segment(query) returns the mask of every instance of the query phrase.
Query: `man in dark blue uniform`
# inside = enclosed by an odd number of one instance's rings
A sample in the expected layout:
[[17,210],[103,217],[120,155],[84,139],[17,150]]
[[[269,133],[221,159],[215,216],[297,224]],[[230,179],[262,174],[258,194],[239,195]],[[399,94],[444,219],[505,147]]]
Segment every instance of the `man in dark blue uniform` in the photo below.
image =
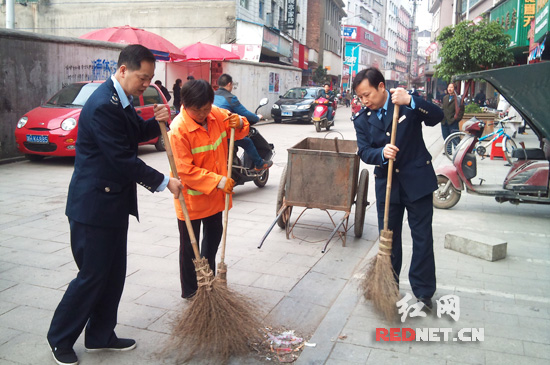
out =
[[[389,159],[395,159],[390,202],[389,229],[393,231],[392,265],[398,280],[402,264],[402,222],[406,208],[413,241],[413,251],[409,274],[409,281],[415,296],[431,310],[432,306],[432,297],[436,289],[435,264],[433,250],[432,219],[433,213],[432,194],[437,188],[437,180],[431,161],[431,157],[425,145],[422,134],[422,122],[428,126],[434,126],[443,119],[443,113],[440,108],[418,96],[411,96],[402,88],[386,90],[384,77],[377,68],[369,68],[359,72],[353,81],[353,88],[365,107],[352,119],[356,130],[359,156],[367,164],[376,165],[374,172],[379,230],[383,229],[385,198]],[[390,144],[394,104],[400,105],[400,120],[397,130],[395,145]]]
[[154,106],[155,118],[145,121],[136,112],[132,104],[132,98],[142,95],[149,85],[154,75],[155,58],[147,48],[137,45],[130,45],[123,49],[119,56],[117,72],[96,89],[80,113],[74,172],[69,187],[66,211],[70,223],[72,252],[79,271],[76,278],[72,280],[54,314],[47,337],[55,360],[58,364],[78,364],[78,359],[72,347],[86,325],[84,342],[87,351],[126,351],[137,347],[133,339],[118,338],[114,331],[117,321],[117,313],[126,275],[127,237],[129,214],[138,217],[136,182],[152,192],[168,189],[175,195],[179,194],[182,185],[178,180],[164,175],[147,165],[137,157],[138,143],[154,138],[161,133],[157,121],[164,122],[170,117],[167,106]]

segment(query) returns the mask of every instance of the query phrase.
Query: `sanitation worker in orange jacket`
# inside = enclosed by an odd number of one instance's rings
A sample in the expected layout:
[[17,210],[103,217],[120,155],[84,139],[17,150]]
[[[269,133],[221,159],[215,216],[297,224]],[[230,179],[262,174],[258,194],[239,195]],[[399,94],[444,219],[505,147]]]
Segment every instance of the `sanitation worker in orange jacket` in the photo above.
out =
[[[184,84],[181,90],[181,111],[170,125],[169,137],[180,179],[184,186],[183,193],[197,242],[200,241],[200,229],[203,224],[203,238],[201,246],[201,256],[207,258],[211,269],[215,272],[215,259],[223,231],[222,214],[225,207],[225,194],[231,194],[235,181],[227,178],[228,142],[231,128],[235,128],[235,139],[241,139],[248,135],[250,125],[246,119],[211,105],[214,100],[214,92],[210,84],[203,80],[191,80]],[[182,297],[188,299],[194,295],[197,289],[197,281],[193,260],[194,256],[180,203],[176,198],[175,203],[180,234],[180,278],[182,289]]]

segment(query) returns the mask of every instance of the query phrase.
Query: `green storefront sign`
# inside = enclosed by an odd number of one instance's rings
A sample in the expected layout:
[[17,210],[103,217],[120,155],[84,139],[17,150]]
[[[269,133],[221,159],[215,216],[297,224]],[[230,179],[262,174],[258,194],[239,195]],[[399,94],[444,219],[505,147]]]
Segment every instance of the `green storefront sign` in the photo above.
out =
[[509,0],[499,5],[492,10],[490,14],[490,20],[498,22],[502,26],[505,31],[505,33],[511,36],[511,42],[509,48],[514,49],[518,47],[525,47],[529,45],[529,41],[527,37],[529,28],[528,16],[527,19],[524,15],[525,6],[526,1],[536,1],[534,0]]
[[528,36],[532,20],[535,19],[535,29],[532,33],[534,36],[534,42],[541,42],[550,29],[550,17],[549,0],[510,0],[501,3],[491,10],[490,16],[490,20],[498,22],[511,37],[511,42],[509,48],[513,51],[517,51],[521,48],[529,46],[529,40]]
[[537,0],[536,8],[535,23],[534,42],[542,42],[544,37],[550,29],[550,9],[549,0]]

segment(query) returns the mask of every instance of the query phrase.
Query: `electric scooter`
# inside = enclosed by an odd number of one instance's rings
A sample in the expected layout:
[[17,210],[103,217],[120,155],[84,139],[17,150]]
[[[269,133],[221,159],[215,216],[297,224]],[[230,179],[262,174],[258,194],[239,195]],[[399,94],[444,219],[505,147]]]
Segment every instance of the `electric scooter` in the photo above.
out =
[[[325,128],[328,132],[329,128],[334,125],[334,118],[337,107],[336,101],[330,101],[324,97],[320,97],[313,102],[314,108],[312,116],[312,122],[315,126],[317,132],[321,132],[321,128]],[[328,109],[329,105],[332,106],[332,113],[331,118],[329,121]]]
[[477,174],[477,162],[474,148],[482,135],[485,123],[477,119],[473,118],[463,124],[463,129],[467,134],[458,145],[453,158],[453,164],[444,166],[436,170],[438,188],[433,194],[433,206],[440,209],[449,209],[457,204],[463,190],[471,194],[495,197],[496,201],[500,203],[508,201],[513,204],[525,203],[550,204],[549,188],[550,144],[547,139],[543,138],[543,148],[519,148],[512,151],[512,165],[502,185],[492,184],[483,184],[483,179],[479,184],[475,184],[471,181]]
[[[231,177],[235,180],[235,185],[242,185],[246,182],[253,181],[257,187],[264,187],[267,183],[269,176],[269,169],[265,169],[260,171],[256,170],[252,159],[243,151],[241,152],[239,148],[235,148],[232,169],[232,173]],[[251,138],[260,156],[266,161],[270,161],[273,157],[275,153],[273,144],[267,142],[255,127],[251,126],[248,137]],[[255,111],[255,115],[260,108],[268,103],[268,98],[263,98]]]

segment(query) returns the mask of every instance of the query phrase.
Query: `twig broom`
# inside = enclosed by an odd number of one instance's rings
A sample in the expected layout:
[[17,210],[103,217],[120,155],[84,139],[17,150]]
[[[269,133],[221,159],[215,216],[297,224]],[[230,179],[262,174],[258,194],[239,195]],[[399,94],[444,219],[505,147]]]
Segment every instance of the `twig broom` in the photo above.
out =
[[[179,361],[186,362],[196,355],[201,355],[213,358],[220,361],[226,361],[233,355],[243,355],[250,352],[250,343],[262,340],[260,332],[261,325],[258,319],[257,308],[243,296],[230,290],[219,280],[214,280],[214,275],[209,266],[207,259],[201,258],[189,215],[183,196],[180,192],[179,199],[195,257],[193,261],[197,275],[198,289],[190,304],[182,309],[174,324],[172,339],[165,350],[175,350]],[[165,124],[161,121],[160,127],[165,143],[168,158],[173,176],[178,176],[177,169],[166,130]]]
[[[397,312],[396,307],[396,303],[399,299],[399,292],[397,283],[395,279],[395,272],[391,264],[392,242],[393,231],[388,230],[389,212],[394,159],[390,159],[388,163],[388,169],[385,206],[384,219],[384,229],[380,232],[379,245],[379,251],[369,262],[366,273],[361,283],[361,288],[363,292],[365,299],[372,300],[375,309],[383,313],[386,319],[390,321],[394,320]],[[399,105],[394,105],[394,111],[392,124],[391,141],[391,145],[395,144],[396,134],[399,115]]]

